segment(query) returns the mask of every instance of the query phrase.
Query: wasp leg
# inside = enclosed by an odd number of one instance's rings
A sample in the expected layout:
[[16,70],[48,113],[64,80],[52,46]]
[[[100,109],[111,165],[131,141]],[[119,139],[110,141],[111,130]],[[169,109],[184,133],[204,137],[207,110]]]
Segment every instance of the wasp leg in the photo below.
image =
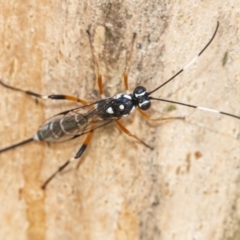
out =
[[85,32],[87,32],[89,40],[90,47],[91,49],[92,59],[95,67],[97,71],[97,80],[99,92],[101,96],[101,98],[104,98],[103,93],[102,76],[100,73],[99,63],[98,62],[97,58],[94,53],[94,49],[93,44],[92,36],[90,32],[90,29],[89,29]]
[[153,147],[152,147],[143,141],[135,135],[133,134],[127,129],[118,121],[116,121],[116,123],[121,130],[126,134],[129,136],[134,138],[144,145],[152,150],[153,150]]
[[93,133],[91,130],[87,135],[87,136],[83,144],[80,148],[76,155],[68,160],[62,165],[58,168],[58,170],[51,175],[44,183],[42,186],[43,191],[44,190],[50,182],[55,176],[61,172],[72,162],[81,157],[84,152],[89,144],[91,140]]
[[43,95],[30,91],[27,90],[27,91],[11,86],[4,83],[0,80],[0,84],[5,87],[12,90],[24,93],[28,95],[43,99],[63,100],[68,100],[76,102],[79,102],[83,104],[84,105],[88,104],[87,103],[86,101],[73,96],[65,95],[56,94],[48,95]]
[[126,56],[126,64],[124,73],[123,77],[124,81],[124,85],[127,92],[128,90],[128,76],[130,69],[131,61],[133,50],[134,43],[136,38],[136,33],[133,33],[132,41],[131,43],[131,47],[129,52]]
[[143,111],[141,109],[137,108],[137,109],[144,118],[150,121],[156,121],[167,120],[171,120],[176,119],[174,120],[178,119],[183,120],[186,118],[184,117],[169,117],[163,118],[165,117],[152,118],[147,114]]

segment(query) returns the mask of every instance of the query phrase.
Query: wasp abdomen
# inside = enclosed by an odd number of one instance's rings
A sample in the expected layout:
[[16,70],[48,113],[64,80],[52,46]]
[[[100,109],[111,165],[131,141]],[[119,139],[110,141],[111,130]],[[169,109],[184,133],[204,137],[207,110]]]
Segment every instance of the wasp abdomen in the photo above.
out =
[[76,114],[78,115],[64,116],[65,117],[59,116],[58,115],[56,119],[51,119],[40,127],[34,137],[35,140],[44,141],[54,142],[57,141],[62,141],[66,139],[64,138],[68,138],[68,134],[73,135],[78,133],[81,128],[85,127],[88,121],[87,118],[80,114]]

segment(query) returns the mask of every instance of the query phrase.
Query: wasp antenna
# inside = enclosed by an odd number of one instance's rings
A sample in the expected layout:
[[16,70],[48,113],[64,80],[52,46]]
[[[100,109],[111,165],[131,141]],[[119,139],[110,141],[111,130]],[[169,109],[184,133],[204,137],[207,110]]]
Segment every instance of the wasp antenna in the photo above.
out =
[[239,116],[225,112],[214,109],[198,106],[184,103],[170,100],[163,99],[151,97],[148,99],[155,100],[165,102],[171,103],[184,106],[197,109],[204,111],[206,111],[219,114],[224,115],[235,118],[240,119],[240,116]]
[[4,148],[2,149],[0,149],[0,153],[10,150],[19,146],[24,145],[30,142],[36,140],[33,138],[34,137],[30,138],[15,144]]
[[179,75],[195,62],[206,49],[211,43],[215,37],[218,30],[219,24],[219,22],[217,22],[217,25],[213,35],[211,38],[202,50],[198,53],[196,57],[195,57],[184,67],[180,70],[174,75],[169,79],[162,84],[158,87],[152,91],[148,92],[148,95],[150,95],[154,92],[161,88],[167,84]]

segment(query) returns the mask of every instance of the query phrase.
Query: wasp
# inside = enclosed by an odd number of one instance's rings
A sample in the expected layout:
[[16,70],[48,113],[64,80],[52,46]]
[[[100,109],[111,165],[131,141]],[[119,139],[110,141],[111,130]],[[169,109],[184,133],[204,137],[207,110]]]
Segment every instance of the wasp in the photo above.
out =
[[[153,90],[149,91],[143,86],[137,86],[132,93],[121,93],[111,97],[101,99],[95,102],[89,103],[82,99],[67,95],[43,95],[30,91],[26,91],[9,85],[0,80],[0,84],[4,87],[16,91],[21,92],[34,97],[43,99],[62,100],[67,100],[81,103],[83,105],[60,113],[50,118],[39,127],[37,131],[32,137],[2,149],[0,149],[0,153],[10,150],[33,141],[54,142],[59,142],[73,139],[86,134],[86,138],[75,156],[69,159],[62,165],[46,180],[42,186],[44,190],[51,180],[71,163],[82,156],[89,144],[92,138],[94,130],[104,126],[113,122],[115,122],[122,131],[128,135],[136,139],[147,147],[153,148],[126,129],[124,125],[118,120],[129,115],[136,109],[147,119],[154,121],[172,119],[178,119],[181,117],[161,118],[152,119],[145,111],[149,109],[151,106],[152,101],[161,101],[181,105],[188,107],[219,114],[227,115],[227,116],[240,119],[240,117],[232,114],[212,109],[184,103],[160,98],[153,97],[152,94],[169,83],[184,71],[197,60],[212,42],[216,35],[219,27],[219,22],[217,22],[216,28],[211,38],[205,46],[187,65],[177,72],[169,79]],[[100,94],[103,95],[102,81],[102,77],[99,71],[99,67],[94,53],[91,34],[89,30],[87,30],[92,53],[93,60],[97,69],[97,80]],[[137,34],[133,34],[131,49],[123,77],[125,88],[128,92],[128,80],[129,64],[136,35]]]

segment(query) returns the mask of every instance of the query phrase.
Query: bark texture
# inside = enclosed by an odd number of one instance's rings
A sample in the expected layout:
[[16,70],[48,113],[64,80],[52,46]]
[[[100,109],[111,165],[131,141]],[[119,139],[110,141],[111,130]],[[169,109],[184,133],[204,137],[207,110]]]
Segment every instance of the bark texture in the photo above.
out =
[[[0,155],[0,239],[37,240],[69,239],[100,240],[133,239],[154,240],[203,240],[240,239],[240,204],[239,200],[240,164],[240,120],[164,103],[154,102],[149,114],[153,116],[185,116],[185,120],[176,120],[165,122],[148,122],[136,112],[122,121],[130,131],[154,147],[153,152],[119,131],[113,123],[94,132],[94,137],[84,155],[79,169],[73,164],[55,178],[45,191],[40,190],[41,184],[62,164],[77,152],[85,137],[59,144],[31,143]],[[152,90],[168,79],[190,61],[203,47],[211,37],[219,20],[220,26],[216,38],[196,64],[163,88],[156,92],[154,96],[226,111],[240,116],[240,35],[239,0],[225,1],[143,1],[53,1],[28,0],[24,1],[2,1],[0,11],[0,77],[4,82],[20,88],[44,94],[55,93],[73,95],[88,100],[98,99],[96,79],[86,29],[90,28],[94,39],[94,45],[104,83],[104,92],[107,97],[124,91],[122,76],[124,71],[126,55],[130,47],[133,32],[137,33],[129,76],[129,87],[132,91],[137,85],[144,85],[147,89]],[[48,100],[36,100],[23,94],[0,87],[1,100],[0,105],[0,148],[31,137],[43,121],[57,113],[78,106],[74,103]]]

